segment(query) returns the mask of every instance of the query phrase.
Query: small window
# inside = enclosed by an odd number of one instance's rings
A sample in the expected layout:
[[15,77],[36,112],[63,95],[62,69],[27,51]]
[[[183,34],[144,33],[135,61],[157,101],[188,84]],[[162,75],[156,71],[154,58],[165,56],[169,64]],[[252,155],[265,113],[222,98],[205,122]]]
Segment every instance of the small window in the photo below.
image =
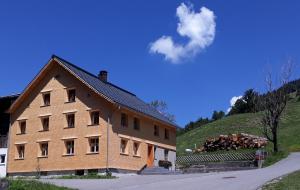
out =
[[25,134],[26,132],[26,121],[20,121],[19,124],[20,130],[20,134]]
[[90,138],[89,140],[90,148],[90,152],[93,153],[98,153],[99,151],[99,138]]
[[120,148],[120,153],[125,154],[129,153],[128,152],[127,149],[127,145],[128,141],[124,139],[121,139]]
[[154,136],[159,136],[159,126],[155,125],[154,126]]
[[91,113],[91,125],[99,125],[99,118],[100,116],[99,111],[94,111],[92,112]]
[[139,130],[140,128],[140,120],[138,118],[134,118],[134,128],[135,130]]
[[74,155],[74,140],[67,140],[69,141],[65,141],[66,150],[66,154],[69,155]]
[[73,114],[68,114],[66,115],[67,119],[67,128],[74,128],[75,126],[75,114],[71,113]]
[[0,155],[0,164],[5,164],[5,161],[6,155]]
[[169,130],[167,129],[165,129],[165,139],[169,139]]
[[50,106],[50,93],[43,93],[43,102],[44,106]]
[[46,157],[48,156],[48,142],[43,142],[45,143],[40,143],[40,147],[41,153],[40,151],[41,155],[39,156]]
[[49,131],[49,117],[43,117],[45,118],[41,118],[42,122],[42,127],[43,127],[42,131]]
[[67,89],[68,98],[68,102],[75,102],[76,94],[76,90],[74,89],[69,89],[68,91]]
[[134,142],[133,145],[133,152],[134,156],[139,156],[140,154],[139,153],[139,149],[140,143],[136,142]]
[[20,159],[24,159],[25,153],[25,145],[18,145],[17,148],[18,158]]
[[127,114],[123,113],[121,115],[121,126],[124,127],[128,127],[128,118]]
[[169,151],[165,149],[164,152],[164,158],[167,162],[168,158],[168,153]]

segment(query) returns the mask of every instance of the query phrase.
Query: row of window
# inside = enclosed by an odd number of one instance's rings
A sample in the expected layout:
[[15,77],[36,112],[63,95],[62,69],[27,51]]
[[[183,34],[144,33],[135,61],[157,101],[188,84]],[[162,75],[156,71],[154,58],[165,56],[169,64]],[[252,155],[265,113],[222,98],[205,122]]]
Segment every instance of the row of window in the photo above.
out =
[[[67,113],[66,116],[67,124],[67,128],[74,128],[75,126],[75,114],[73,113]],[[75,102],[76,100],[76,90],[72,88],[68,89],[67,90],[67,102]],[[99,117],[100,115],[98,111],[93,111],[95,112],[91,112],[91,125],[99,125]],[[50,92],[44,92],[42,93],[43,99],[43,106],[50,106],[51,98]],[[49,129],[49,117],[42,117],[41,119],[42,121],[43,131],[48,131]],[[122,112],[121,117],[121,127],[128,127],[128,115]],[[136,130],[140,130],[140,121],[137,117],[133,117],[133,128]],[[26,121],[22,121],[21,123],[20,121],[20,134],[24,134],[26,130]],[[159,130],[159,126],[155,125],[154,126],[153,135],[156,136],[160,137]],[[169,130],[165,128],[164,131],[164,137],[165,139],[169,139]]]
[[[75,126],[75,113],[67,113],[66,115],[67,127],[65,128],[74,128]],[[91,125],[99,125],[99,119],[100,115],[99,111],[91,111],[90,113]],[[49,131],[49,116],[43,116],[42,118],[41,116],[42,131]],[[25,134],[26,132],[26,120],[23,120],[19,121],[19,134]],[[121,116],[121,126],[124,127],[128,127],[128,117],[126,114],[122,113]],[[140,122],[138,118],[135,117],[134,120],[134,129],[138,130]],[[154,136],[160,136],[159,131],[159,126],[155,125],[154,126]],[[169,130],[165,128],[164,131],[164,137],[165,139],[169,139]]]
[[[121,116],[121,127],[126,127],[124,128],[128,127],[128,115],[124,113],[122,113]],[[134,117],[133,120],[133,127],[135,130],[139,130],[140,128],[140,120],[138,118]],[[153,135],[156,136],[160,137],[159,131],[159,127],[158,125],[154,125]],[[165,139],[169,139],[169,130],[165,128],[164,131],[164,137]]]
[[[74,128],[75,126],[75,113],[67,113],[66,116],[66,120],[67,124],[66,128]],[[99,119],[100,116],[99,111],[91,111],[90,114],[91,124],[89,125],[99,125],[100,120]],[[51,116],[43,116],[42,118],[41,116],[41,120],[42,130],[40,131],[49,131],[49,117]],[[26,132],[26,120],[20,120],[19,123],[19,133],[17,134],[25,134]]]
[[[71,156],[75,154],[75,146],[74,139],[64,140],[65,148],[63,155],[70,156]],[[99,153],[99,139],[98,137],[88,138],[89,144],[89,154],[92,153]],[[39,150],[38,157],[48,157],[48,141],[44,141],[46,142],[40,142],[39,145]],[[121,139],[120,144],[120,153],[128,155],[129,153],[128,142],[130,142],[126,139]],[[25,157],[25,144],[18,144],[17,146],[16,144],[17,152],[17,159],[24,159]],[[138,142],[133,142],[133,155],[136,156],[140,156],[140,150],[139,152],[140,147],[140,143]]]
[[[76,100],[76,90],[74,89],[67,89],[67,103],[75,102]],[[50,92],[44,92],[42,93],[43,101],[43,105],[41,106],[50,106],[51,100],[51,96]]]
[[[65,150],[63,154],[63,155],[70,156],[71,156],[75,154],[75,146],[74,139],[64,140],[65,148]],[[87,153],[99,153],[99,138],[97,137],[93,137],[95,138],[90,138],[88,139],[89,143],[89,152]],[[48,157],[48,142],[46,141],[44,142],[40,142],[39,145],[39,152],[38,157]],[[24,159],[25,157],[25,144],[18,144],[20,145],[16,145],[17,151],[17,159]]]

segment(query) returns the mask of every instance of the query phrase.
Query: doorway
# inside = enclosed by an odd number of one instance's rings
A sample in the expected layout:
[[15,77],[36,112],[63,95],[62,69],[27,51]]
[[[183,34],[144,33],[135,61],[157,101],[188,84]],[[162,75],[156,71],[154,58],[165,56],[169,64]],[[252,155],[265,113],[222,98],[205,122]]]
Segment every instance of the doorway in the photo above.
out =
[[153,166],[154,158],[154,152],[153,145],[148,145],[148,156],[147,163],[147,167],[152,167]]

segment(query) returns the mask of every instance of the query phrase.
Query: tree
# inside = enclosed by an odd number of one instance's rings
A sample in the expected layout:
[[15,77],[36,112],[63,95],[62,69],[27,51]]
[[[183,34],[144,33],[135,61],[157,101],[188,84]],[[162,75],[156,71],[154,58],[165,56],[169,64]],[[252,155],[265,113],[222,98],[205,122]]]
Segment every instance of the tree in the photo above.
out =
[[242,98],[240,99],[238,99],[235,103],[234,105],[229,112],[228,115],[240,114],[241,113],[246,113],[247,108],[247,104],[245,100]]
[[215,121],[224,117],[225,115],[226,114],[222,111],[217,111],[215,110],[212,115],[212,120]]
[[291,74],[292,69],[292,65],[289,61],[283,68],[280,78],[280,80],[282,87],[278,89],[275,89],[274,87],[271,73],[269,73],[266,79],[267,92],[265,96],[260,100],[260,104],[261,104],[264,111],[263,110],[263,115],[261,121],[262,125],[263,133],[268,140],[273,143],[273,150],[274,152],[278,152],[278,130],[282,116],[282,114],[286,107],[289,95],[286,83],[287,84]]
[[156,110],[162,114],[169,120],[172,122],[175,122],[175,115],[168,113],[168,107],[166,102],[161,100],[155,100],[151,102],[150,101],[150,105],[156,109]]
[[250,89],[245,91],[243,97],[237,100],[235,104],[232,107],[228,114],[229,115],[231,115],[243,113],[253,113],[259,111],[257,106],[257,102],[259,98],[259,96],[258,92],[254,91],[254,89]]
[[246,91],[245,92],[243,97],[243,101],[244,100],[246,104],[245,109],[245,113],[255,113],[257,111],[256,108],[257,103],[259,95],[258,93],[253,90],[255,89],[250,89]]

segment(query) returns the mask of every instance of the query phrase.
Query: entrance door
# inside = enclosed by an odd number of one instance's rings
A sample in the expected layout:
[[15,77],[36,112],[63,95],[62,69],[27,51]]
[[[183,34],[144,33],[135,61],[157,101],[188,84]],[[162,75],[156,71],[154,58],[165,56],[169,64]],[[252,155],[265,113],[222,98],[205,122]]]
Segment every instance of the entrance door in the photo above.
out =
[[147,167],[152,167],[153,166],[154,158],[154,152],[153,145],[148,145],[148,156],[147,163]]

